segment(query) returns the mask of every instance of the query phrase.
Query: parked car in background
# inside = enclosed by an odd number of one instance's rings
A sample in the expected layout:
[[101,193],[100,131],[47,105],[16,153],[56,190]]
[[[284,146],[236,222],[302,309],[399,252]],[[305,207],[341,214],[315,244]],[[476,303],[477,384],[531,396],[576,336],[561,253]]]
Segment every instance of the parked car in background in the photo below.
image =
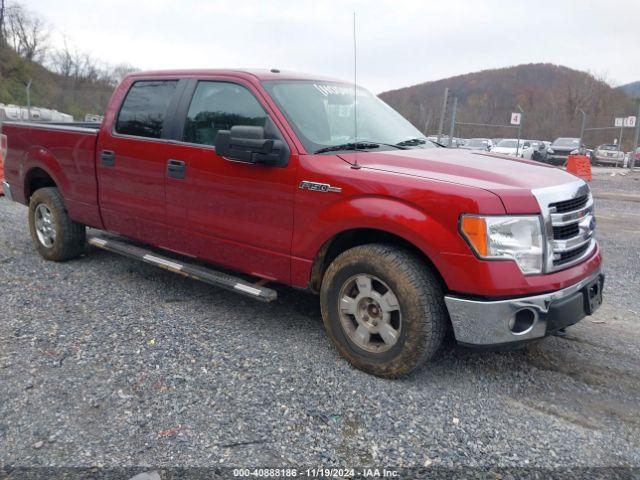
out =
[[612,144],[604,144],[598,146],[595,150],[592,158],[594,163],[599,164],[616,165],[614,166],[623,165],[625,158],[625,152],[620,150],[618,145]]
[[458,148],[464,145],[464,139],[456,138],[458,137],[453,137],[450,146],[452,148]]
[[437,143],[443,146],[453,148],[458,148],[464,144],[464,140],[456,137],[454,137],[450,140],[448,135],[442,135],[438,143],[437,137],[428,137],[428,139]]
[[491,151],[494,153],[499,153],[513,156],[517,156],[522,157],[524,150],[530,147],[530,142],[525,140],[509,139],[502,139]]
[[566,137],[559,137],[549,147],[547,150],[547,162],[558,165],[565,165],[569,155],[579,154],[580,148],[584,146],[581,142],[580,138]]
[[[546,144],[542,141],[538,140],[524,140],[525,146],[523,150],[522,156],[523,158],[542,162],[547,162],[547,148]],[[529,146],[527,148],[526,145],[528,142]]]
[[473,138],[467,140],[465,144],[460,147],[462,148],[472,150],[484,150],[489,151],[493,147],[493,143],[491,139],[485,138]]
[[[428,140],[441,146],[447,147],[449,144],[449,139],[448,135],[442,135],[438,137],[438,135],[431,135],[427,137]],[[456,139],[454,136],[454,142],[453,147],[454,147],[458,146],[456,142],[455,143]]]

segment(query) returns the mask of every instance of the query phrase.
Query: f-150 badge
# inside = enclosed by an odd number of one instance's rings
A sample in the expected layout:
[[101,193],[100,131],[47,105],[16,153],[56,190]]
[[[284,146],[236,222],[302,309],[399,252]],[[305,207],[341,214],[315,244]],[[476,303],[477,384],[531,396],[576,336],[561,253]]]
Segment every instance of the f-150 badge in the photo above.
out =
[[343,190],[338,187],[334,187],[329,184],[325,183],[321,183],[308,181],[305,180],[300,183],[299,188],[304,190],[305,189],[312,191],[327,193],[330,192],[339,193]]

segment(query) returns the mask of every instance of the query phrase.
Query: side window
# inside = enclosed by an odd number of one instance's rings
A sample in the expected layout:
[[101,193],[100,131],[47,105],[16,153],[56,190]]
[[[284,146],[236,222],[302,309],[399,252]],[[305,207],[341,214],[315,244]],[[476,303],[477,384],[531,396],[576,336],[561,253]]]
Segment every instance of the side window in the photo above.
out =
[[197,144],[214,145],[218,130],[228,130],[233,126],[239,125],[252,126],[266,126],[267,114],[252,94],[245,87],[232,83],[204,81],[199,83],[194,94],[188,111],[183,134],[183,141]]
[[133,84],[124,101],[116,123],[116,133],[151,138],[160,138],[167,111],[177,87],[177,80],[168,81],[140,81]]

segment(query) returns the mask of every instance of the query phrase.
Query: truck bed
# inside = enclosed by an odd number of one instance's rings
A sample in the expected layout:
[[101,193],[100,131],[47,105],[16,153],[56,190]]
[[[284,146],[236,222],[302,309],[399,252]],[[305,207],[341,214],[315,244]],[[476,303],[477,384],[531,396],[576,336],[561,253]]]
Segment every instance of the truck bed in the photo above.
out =
[[101,223],[98,206],[98,195],[96,171],[96,146],[100,124],[84,122],[63,123],[21,122],[3,122],[1,131],[8,136],[8,152],[5,164],[5,176],[12,188],[12,195],[16,201],[27,205],[31,194],[35,188],[48,185],[51,179],[57,185],[63,195],[71,218],[86,225],[100,227]]

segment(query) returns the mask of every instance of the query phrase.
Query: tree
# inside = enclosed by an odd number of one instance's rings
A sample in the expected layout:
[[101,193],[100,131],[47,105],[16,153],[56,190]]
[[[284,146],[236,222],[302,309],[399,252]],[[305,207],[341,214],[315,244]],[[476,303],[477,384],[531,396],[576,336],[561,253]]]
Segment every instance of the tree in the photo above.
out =
[[46,43],[49,36],[49,31],[44,21],[38,16],[25,9],[22,5],[15,3],[5,5],[4,0],[2,0],[2,18],[3,32],[2,37],[15,51],[28,60],[33,61],[41,61],[46,53]]
[[6,40],[5,25],[5,13],[6,9],[5,0],[0,0],[0,46],[4,45]]

